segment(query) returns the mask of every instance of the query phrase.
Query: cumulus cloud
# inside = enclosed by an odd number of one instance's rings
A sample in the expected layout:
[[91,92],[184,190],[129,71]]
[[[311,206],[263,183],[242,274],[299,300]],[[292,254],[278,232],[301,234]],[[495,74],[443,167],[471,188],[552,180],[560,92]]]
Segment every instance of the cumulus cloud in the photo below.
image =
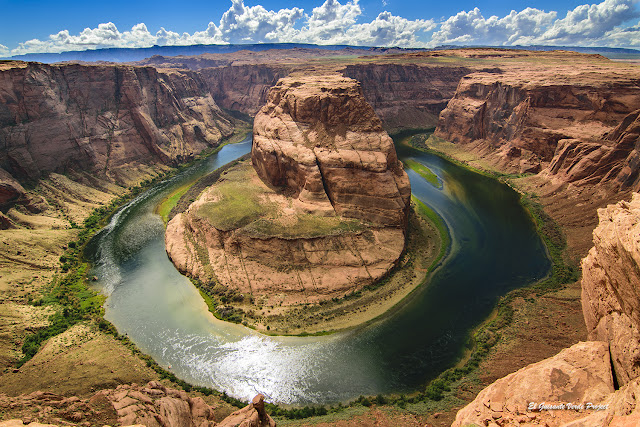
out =
[[113,22],[99,24],[97,28],[86,28],[76,35],[64,29],[44,40],[35,39],[22,42],[14,50],[0,44],[0,56],[114,47],[149,47],[155,45],[173,45],[284,42],[379,46],[424,47],[445,44],[525,45],[530,44],[557,44],[617,46],[640,46],[640,22],[628,22],[640,16],[634,5],[640,0],[604,0],[598,4],[582,5],[566,12],[566,16],[559,18],[558,12],[527,8],[521,11],[513,10],[505,17],[491,16],[486,18],[478,8],[468,11],[462,11],[438,23],[431,19],[409,20],[385,11],[369,22],[362,22],[363,13],[358,0],[326,0],[308,13],[297,7],[269,11],[260,5],[246,6],[243,0],[231,0],[231,5],[217,21],[212,21],[201,31],[179,33],[162,27],[154,33],[150,32],[144,23],[135,24],[130,30],[121,32]]
[[638,45],[624,39],[624,31],[620,30],[621,25],[640,16],[634,7],[638,0],[605,0],[600,4],[581,5],[567,12],[564,18],[558,19],[556,11],[547,12],[533,8],[527,8],[520,12],[513,11],[502,19],[496,16],[485,18],[477,7],[471,11],[462,11],[444,21],[439,29],[433,35],[430,45],[449,44],[528,45],[532,44],[555,45],[567,44],[572,45],[608,45],[614,32],[619,35],[618,40],[625,46]]
[[99,24],[97,28],[86,28],[77,35],[71,35],[68,30],[64,30],[52,35],[46,40],[33,39],[19,44],[17,48],[11,51],[12,55],[28,53],[57,52],[78,50],[93,49],[103,47],[146,47],[151,46],[156,42],[156,37],[150,34],[144,22],[133,26],[130,31],[120,32],[113,22]]
[[294,37],[296,31],[293,26],[303,15],[303,9],[295,7],[291,9],[281,9],[276,12],[267,10],[261,5],[246,7],[243,0],[232,0],[232,6],[223,14],[218,27],[221,40],[227,43],[252,43],[264,41],[277,41],[281,39],[285,40]]
[[632,0],[606,0],[599,4],[581,5],[568,12],[565,18],[555,21],[539,40],[548,44],[564,44],[583,43],[600,39],[620,25],[629,20],[640,16],[633,6],[636,1]]
[[351,1],[342,6],[337,0],[328,0],[320,7],[314,8],[312,14],[307,21],[307,25],[300,31],[299,38],[309,43],[326,44],[344,44],[374,46],[401,46],[405,47],[416,46],[421,43],[417,40],[420,32],[427,32],[433,30],[436,26],[433,20],[408,20],[385,11],[379,14],[376,19],[368,23],[356,24],[357,17],[362,13],[357,0]]
[[409,20],[383,11],[371,22],[358,22],[362,15],[362,10],[357,0],[347,0],[344,4],[337,0],[327,0],[308,14],[298,7],[280,9],[276,11],[268,10],[261,5],[246,6],[243,0],[231,0],[231,7],[223,14],[218,22],[210,22],[206,29],[192,33],[179,33],[162,27],[154,34],[149,31],[144,23],[137,24],[128,31],[120,32],[113,22],[100,24],[97,28],[87,28],[75,36],[65,29],[44,40],[34,39],[19,44],[16,49],[0,48],[0,55],[16,55],[28,53],[58,52],[111,47],[149,47],[155,45],[178,45],[276,42],[301,42],[305,43],[392,46],[416,46],[422,43],[419,37],[422,33],[433,30],[436,26],[433,20]]
[[508,15],[502,18],[493,15],[487,19],[482,14],[478,7],[468,12],[463,11],[449,18],[443,23],[438,31],[433,34],[432,43],[437,44],[463,43],[470,44],[476,43],[487,44],[516,44],[541,35],[545,27],[549,26],[556,19],[556,12],[546,12],[533,8],[527,8],[520,12],[513,11]]

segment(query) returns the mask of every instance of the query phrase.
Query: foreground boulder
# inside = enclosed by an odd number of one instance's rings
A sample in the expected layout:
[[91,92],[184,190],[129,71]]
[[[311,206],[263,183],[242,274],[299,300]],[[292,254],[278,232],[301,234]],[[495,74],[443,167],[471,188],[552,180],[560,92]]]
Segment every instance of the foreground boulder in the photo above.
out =
[[[588,403],[602,404],[614,390],[608,346],[605,342],[580,342],[552,357],[523,368],[518,371],[498,380],[480,392],[474,401],[459,411],[452,426],[483,425],[516,425],[530,423],[545,425],[556,425],[584,417],[584,412],[566,409],[568,404],[579,405]],[[564,405],[565,409],[555,410],[544,409],[541,404],[555,406]],[[594,412],[586,407],[585,411]]]
[[244,162],[224,172],[216,183],[202,192],[186,211],[177,215],[168,223],[165,237],[167,253],[180,271],[199,280],[206,286],[222,285],[226,288],[255,297],[258,305],[289,305],[317,302],[346,295],[383,277],[397,262],[403,250],[410,202],[410,183],[396,154],[393,142],[383,129],[380,121],[364,98],[358,82],[339,76],[283,78],[269,93],[267,105],[256,116],[254,124],[254,143],[250,162]]
[[129,384],[119,386],[115,389],[103,389],[87,400],[75,396],[67,397],[40,391],[29,394],[12,397],[0,395],[0,409],[3,413],[9,411],[11,415],[18,415],[22,417],[0,422],[0,427],[17,427],[25,425],[36,427],[44,420],[53,423],[43,425],[91,425],[116,424],[125,426],[138,425],[149,427],[174,426],[211,427],[215,426],[226,427],[238,426],[249,427],[275,427],[276,424],[264,409],[264,395],[258,394],[249,405],[233,413],[218,423],[216,420],[215,407],[209,406],[201,397],[190,397],[185,391],[168,388],[155,380],[143,385]]
[[583,311],[590,339],[605,341],[609,343],[616,379],[621,386],[640,376],[640,194],[634,193],[631,202],[622,201],[599,211],[600,223],[594,231],[594,246],[583,260],[582,299]]

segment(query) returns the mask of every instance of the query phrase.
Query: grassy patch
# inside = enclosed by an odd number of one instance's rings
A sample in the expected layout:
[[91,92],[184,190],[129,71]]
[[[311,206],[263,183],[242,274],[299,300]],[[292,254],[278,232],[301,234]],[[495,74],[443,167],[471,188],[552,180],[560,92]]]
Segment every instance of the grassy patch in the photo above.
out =
[[403,161],[408,167],[417,173],[426,180],[430,184],[437,188],[442,188],[442,183],[438,177],[429,168],[422,164],[418,162],[411,159],[407,159]]
[[266,219],[260,219],[254,222],[244,229],[255,235],[274,236],[285,238],[310,238],[324,236],[336,235],[344,233],[357,232],[364,230],[364,226],[362,222],[356,219],[344,219],[337,217],[324,217],[308,214],[300,214],[295,217],[295,222],[290,224],[283,224],[279,222]]
[[217,229],[226,231],[243,227],[263,216],[275,213],[275,207],[260,202],[260,196],[265,193],[256,186],[249,183],[250,179],[248,166],[229,170],[222,180],[215,187],[220,200],[206,203],[199,207],[197,215],[208,220]]
[[440,234],[441,244],[438,256],[434,260],[428,270],[430,272],[439,264],[446,254],[450,246],[451,242],[450,236],[445,222],[438,214],[425,204],[414,196],[412,196],[412,201],[415,203],[418,214],[429,220],[436,228]]
[[162,200],[160,204],[156,208],[155,212],[162,217],[164,223],[166,224],[169,219],[169,215],[174,206],[177,204],[180,199],[189,189],[193,184],[193,182],[190,182],[174,190],[171,194]]

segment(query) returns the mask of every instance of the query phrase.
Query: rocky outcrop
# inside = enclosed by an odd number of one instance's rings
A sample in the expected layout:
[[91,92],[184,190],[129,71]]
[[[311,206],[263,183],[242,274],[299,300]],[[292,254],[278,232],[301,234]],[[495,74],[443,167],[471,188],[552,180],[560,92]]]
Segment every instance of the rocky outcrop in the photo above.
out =
[[139,164],[171,164],[191,158],[205,148],[214,146],[233,132],[233,125],[229,117],[219,109],[208,92],[205,83],[197,74],[187,71],[160,72],[152,67],[81,65],[76,64],[48,65],[33,63],[16,63],[0,69],[0,166],[17,179],[36,180],[48,172],[62,172],[70,170],[86,170],[107,175],[118,181],[120,170],[125,177],[127,169]]
[[[588,408],[585,404],[605,405],[614,389],[608,344],[604,342],[580,342],[550,358],[523,368],[518,371],[498,380],[480,392],[474,401],[459,411],[452,426],[457,427],[472,425],[549,425],[557,426],[585,416],[594,412],[593,408]],[[567,409],[569,404],[584,405],[583,411]],[[558,410],[549,410],[540,405],[556,406]]]
[[275,422],[265,411],[263,395],[257,395],[249,405],[233,413],[217,424],[215,408],[206,403],[201,397],[190,397],[185,391],[168,388],[156,381],[152,381],[145,385],[141,386],[135,384],[119,386],[115,389],[103,389],[88,399],[82,399],[76,396],[66,397],[47,392],[38,391],[30,394],[11,397],[0,395],[0,407],[3,411],[10,411],[13,416],[22,415],[20,419],[16,419],[0,422],[0,426],[10,427],[26,425],[37,426],[32,422],[45,420],[55,423],[45,425],[93,425],[116,424],[125,426],[138,425],[149,427],[174,426],[211,427],[217,426],[222,427],[242,426],[247,427],[275,427]]
[[207,284],[221,283],[227,288],[250,294],[266,304],[283,306],[320,301],[346,295],[384,276],[396,263],[404,248],[406,223],[410,200],[410,185],[390,138],[382,129],[381,123],[363,97],[358,82],[336,75],[322,77],[282,79],[270,92],[267,104],[255,118],[252,165],[243,163],[225,172],[217,183],[205,190],[186,212],[177,215],[168,223],[165,239],[168,254],[179,270]]
[[[451,142],[470,145],[474,150],[491,156],[498,161],[501,167],[516,172],[537,172],[552,164],[550,174],[558,174],[562,169],[569,180],[579,180],[587,177],[595,156],[601,158],[601,169],[608,166],[604,158],[615,144],[614,132],[609,134],[612,140],[603,140],[604,136],[624,120],[627,115],[640,107],[640,89],[637,85],[638,73],[635,69],[624,73],[617,72],[605,61],[594,57],[586,67],[563,66],[550,69],[534,65],[527,69],[505,69],[500,73],[475,72],[462,78],[455,94],[439,118],[436,135]],[[581,171],[570,169],[571,161],[583,161]],[[571,60],[571,54],[565,53],[566,60]],[[599,170],[600,177],[604,176],[605,170]],[[615,157],[621,153],[609,153]],[[578,57],[576,61],[585,60]]]
[[598,211],[600,223],[594,231],[594,246],[582,263],[582,299],[583,311],[590,339],[602,340],[609,343],[615,375],[619,384],[623,385],[640,376],[640,195],[635,193],[631,202],[621,202]]
[[458,83],[463,76],[473,71],[464,67],[431,66],[412,64],[358,64],[345,66],[343,74],[347,77],[360,81],[362,85],[364,95],[384,124],[386,129],[409,128],[426,128],[436,125],[440,114],[455,93]]
[[382,124],[362,95],[360,85],[353,80],[337,76],[281,79],[270,92],[268,102],[255,117],[252,156],[253,165],[259,176],[270,185],[286,188],[301,205],[313,212],[321,210],[335,211],[340,216],[355,218],[386,226],[403,226],[406,222],[410,198],[410,185],[401,163],[397,158],[392,139],[382,129]]
[[548,169],[550,174],[565,181],[581,185],[606,185],[614,191],[630,189],[634,191],[640,190],[640,146],[639,142],[640,134],[640,110],[636,110],[628,115],[610,132],[603,138],[592,141],[585,141],[578,139],[570,139],[560,140]]

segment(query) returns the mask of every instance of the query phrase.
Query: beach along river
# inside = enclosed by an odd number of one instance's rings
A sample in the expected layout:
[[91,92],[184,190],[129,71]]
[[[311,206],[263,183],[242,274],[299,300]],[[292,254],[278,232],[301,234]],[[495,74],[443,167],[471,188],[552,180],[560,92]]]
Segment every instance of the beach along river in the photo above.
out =
[[443,183],[441,190],[408,169],[413,194],[432,208],[445,220],[452,239],[451,251],[427,285],[420,287],[399,310],[379,321],[341,333],[315,337],[267,337],[243,326],[217,320],[210,313],[195,287],[175,269],[165,253],[163,221],[153,211],[163,197],[195,176],[209,172],[250,151],[251,141],[247,139],[242,143],[225,146],[220,152],[173,178],[157,185],[122,208],[93,240],[87,252],[94,261],[99,289],[108,296],[105,317],[142,350],[187,382],[215,388],[237,398],[250,399],[260,391],[272,402],[287,404],[331,403],[381,393],[414,391],[455,363],[462,353],[470,330],[489,315],[499,296],[545,276],[551,266],[531,219],[518,203],[519,197],[512,189],[496,180],[471,172],[437,156],[398,146],[399,158],[410,158],[430,168]]

